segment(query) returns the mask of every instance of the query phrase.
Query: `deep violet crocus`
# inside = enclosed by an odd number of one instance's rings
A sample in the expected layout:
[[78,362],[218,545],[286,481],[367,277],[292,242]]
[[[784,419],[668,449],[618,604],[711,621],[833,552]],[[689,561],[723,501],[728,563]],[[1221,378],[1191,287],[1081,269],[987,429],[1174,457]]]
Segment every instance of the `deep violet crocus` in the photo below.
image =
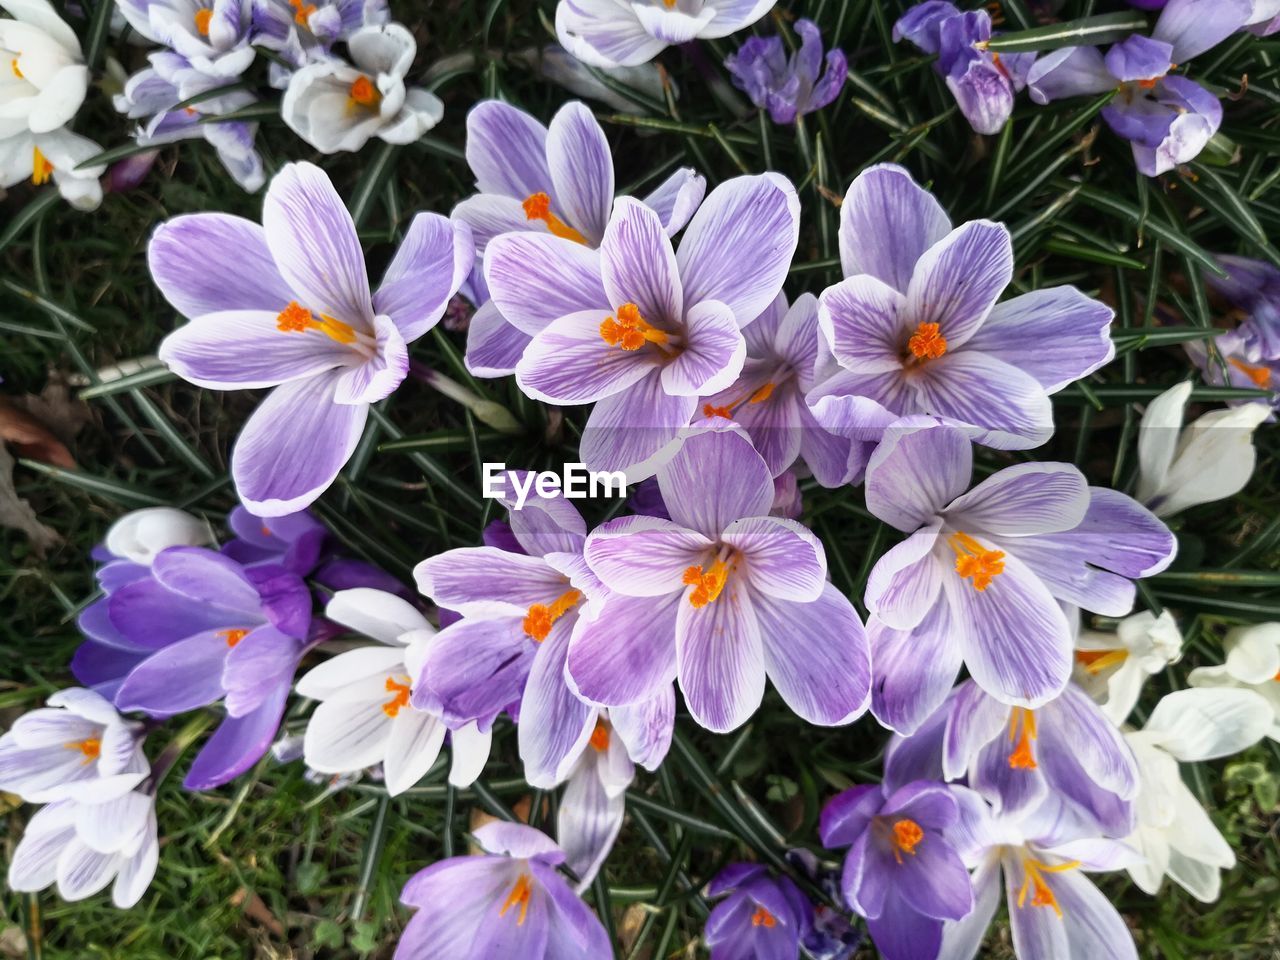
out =
[[973,909],[973,896],[967,868],[944,834],[958,819],[957,803],[947,785],[922,779],[889,791],[881,785],[862,785],[847,789],[828,802],[822,812],[819,830],[824,847],[832,848],[849,846],[842,875],[842,894],[851,908],[866,919],[870,935],[885,960],[916,960],[937,956],[944,920],[959,920]]
[[1069,603],[1106,616],[1124,616],[1131,611],[1136,591],[1132,580],[1164,570],[1175,554],[1177,541],[1162,521],[1126,495],[1090,485],[1072,464],[1040,462],[1020,464],[1000,470],[968,491],[974,451],[965,432],[930,417],[910,417],[892,426],[870,460],[865,483],[868,510],[909,537],[882,556],[871,571],[864,599],[872,615],[868,629],[877,676],[872,711],[883,724],[900,732],[912,732],[946,697],[963,662],[981,689],[1007,705],[1036,708],[1057,696],[1069,680],[1073,662],[1073,632],[1060,604]]
[[524,233],[504,234],[490,242],[484,260],[490,293],[507,320],[534,336],[515,369],[518,384],[528,396],[555,404],[594,403],[581,444],[582,461],[594,470],[652,472],[651,459],[687,426],[700,408],[699,398],[728,387],[742,370],[746,349],[741,328],[758,318],[780,292],[798,242],[799,204],[793,184],[777,174],[733,178],[717,187],[700,206],[674,250],[658,213],[634,199],[618,198],[598,252],[565,238]]
[[152,277],[172,306],[193,321],[167,336],[159,348],[160,358],[180,376],[200,386],[222,390],[276,387],[244,425],[232,453],[231,472],[241,501],[257,516],[272,517],[293,513],[315,500],[332,482],[360,439],[370,404],[392,393],[408,373],[407,345],[435,325],[472,265],[473,253],[468,227],[432,213],[416,215],[378,290],[371,295],[363,253],[352,218],[323,170],[308,163],[287,164],[273,179],[265,197],[262,226],[242,218],[209,212],[179,217],[159,226],[149,246]]
[[491,822],[472,831],[484,854],[442,860],[413,875],[400,894],[402,903],[416,909],[396,949],[395,960],[477,960],[481,958],[519,958],[523,960],[583,960],[609,957],[613,952],[604,926],[572,890],[556,868],[565,858],[564,852],[542,832],[519,823]]
[[799,944],[813,926],[813,907],[792,880],[784,875],[773,876],[765,866],[752,863],[732,863],[723,868],[708,885],[707,896],[725,898],[713,908],[707,919],[704,935],[712,960],[792,960],[799,957]]
[[[518,510],[510,503],[510,532],[519,551],[492,546],[454,549],[420,562],[414,571],[419,590],[441,607],[461,613],[461,619],[441,630],[423,657],[411,697],[414,707],[440,714],[452,729],[473,722],[487,732],[498,715],[509,707],[518,717],[519,750],[528,782],[544,788],[563,782],[596,733],[599,710],[581,699],[565,681],[565,661],[571,636],[582,611],[604,591],[582,558],[587,526],[577,509],[565,498],[533,496]],[[634,761],[654,770],[668,749],[674,717],[674,693],[669,683],[641,701],[610,712],[610,722]],[[513,470],[511,482],[521,483],[528,475]]]
[[757,107],[768,110],[771,118],[776,124],[789,124],[806,114],[822,109],[835,99],[844,84],[848,70],[846,55],[839,49],[831,49],[825,56],[825,72],[820,29],[812,20],[800,19],[794,23],[794,31],[801,39],[801,47],[788,57],[781,36],[749,37],[737,51],[726,58],[725,65],[737,87],[745,92]]
[[[489,297],[480,263],[490,239],[505,232],[528,232],[556,236],[595,249],[601,244],[614,202],[615,174],[610,145],[590,109],[578,101],[562,105],[547,127],[530,115],[500,100],[485,100],[473,107],[467,115],[466,159],[476,181],[477,193],[457,204],[451,215],[472,227],[478,265],[470,280],[470,295],[479,308],[468,326],[467,365],[478,376],[494,377],[510,375],[537,329],[507,318]],[[668,235],[673,235],[686,225],[705,195],[705,180],[690,167],[678,169],[642,200],[656,212]]]
[[826,580],[826,556],[820,541],[800,523],[769,515],[775,489],[767,465],[742,431],[727,428],[695,430],[656,475],[671,520],[642,516],[619,518],[599,526],[587,539],[585,557],[593,572],[611,592],[578,623],[568,647],[568,671],[580,694],[608,707],[639,702],[666,688],[678,677],[689,711],[701,726],[726,733],[747,721],[761,703],[767,675],[790,708],[809,722],[830,726],[850,722],[864,712],[870,693],[870,666],[862,624],[848,599]]
[[1108,362],[1115,353],[1108,331],[1113,310],[1069,285],[1042,289],[996,303],[1014,275],[1011,235],[1003,225],[985,220],[970,221],[954,228],[935,198],[915,182],[903,167],[877,164],[853,181],[842,205],[839,238],[844,279],[821,293],[818,318],[840,370],[813,389],[808,399],[820,424],[852,439],[872,440],[897,416],[926,413],[976,427],[974,441],[1002,449],[1027,449],[1045,442],[1054,431],[1050,395]]

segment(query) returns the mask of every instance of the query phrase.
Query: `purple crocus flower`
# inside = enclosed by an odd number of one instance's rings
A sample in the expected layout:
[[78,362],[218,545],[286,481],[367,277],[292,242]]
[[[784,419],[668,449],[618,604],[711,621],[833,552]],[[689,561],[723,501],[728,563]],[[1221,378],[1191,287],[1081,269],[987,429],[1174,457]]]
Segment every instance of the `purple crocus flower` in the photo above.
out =
[[663,498],[673,520],[639,516],[610,520],[587,537],[585,557],[593,572],[612,592],[580,621],[569,644],[567,665],[571,681],[587,700],[610,706],[638,703],[667,688],[678,676],[688,709],[699,724],[718,733],[743,724],[761,704],[767,675],[791,709],[813,724],[836,725],[850,722],[865,710],[870,693],[870,667],[863,627],[851,604],[826,578],[826,558],[820,541],[800,523],[768,515],[774,500],[774,487],[767,464],[742,432],[727,428],[695,431],[657,475]]
[[1107,616],[1125,616],[1134,606],[1134,579],[1164,570],[1176,553],[1176,540],[1166,526],[1145,508],[1119,492],[1091,486],[1072,464],[1033,462],[1000,470],[966,493],[972,470],[972,446],[964,431],[931,418],[911,416],[890,429],[870,460],[865,483],[867,507],[874,515],[910,536],[880,558],[870,575],[864,600],[873,616],[868,629],[877,675],[872,710],[882,724],[905,734],[914,730],[945,699],[963,662],[979,686],[1002,703],[1035,709],[1058,696],[1069,680],[1073,662],[1073,631],[1059,603],[1070,603]]
[[272,60],[269,75],[271,86],[281,88],[287,86],[289,74],[307,63],[327,59],[333,45],[350,39],[361,27],[386,23],[390,17],[387,0],[251,0],[253,43],[275,52],[283,64]]
[[1280,357],[1264,358],[1257,355],[1258,347],[1257,338],[1243,324],[1235,330],[1223,332],[1213,338],[1214,351],[1210,351],[1204,341],[1194,341],[1183,345],[1187,355],[1200,370],[1205,383],[1209,385],[1249,389],[1261,389],[1274,391],[1269,399],[1238,398],[1227,401],[1230,406],[1259,402],[1269,403],[1273,410],[1280,409]]
[[106,597],[105,622],[94,636],[111,650],[134,658],[113,696],[117,709],[165,717],[223,701],[227,716],[196,758],[184,783],[190,789],[206,789],[226,783],[252,765],[268,748],[278,728],[297,664],[307,649],[311,622],[311,596],[303,580],[278,566],[246,570],[229,558],[205,548],[173,547],[156,556],[147,577],[120,586]]
[[1043,807],[1014,814],[995,814],[976,792],[952,786],[960,816],[946,834],[967,865],[973,868],[974,910],[965,918],[944,924],[941,955],[949,960],[969,960],[976,957],[1000,902],[1000,879],[1003,872],[1014,951],[1019,960],[1054,960],[1065,957],[1087,957],[1093,960],[1138,960],[1131,932],[1111,901],[1083,873],[1120,870],[1143,859],[1130,846],[1057,820],[1055,808]]
[[[634,779],[634,766],[627,741],[614,730],[605,712],[600,712],[588,741],[569,774],[557,813],[557,838],[566,855],[566,864],[579,879],[576,889],[580,892],[588,888],[605,862],[622,827],[625,814],[625,792]],[[670,727],[660,733],[666,740],[660,745],[664,756],[669,743]]]
[[1040,290],[996,303],[1014,275],[1011,236],[1003,225],[981,219],[954,228],[934,197],[914,182],[907,171],[895,165],[876,165],[853,181],[841,207],[840,246],[844,280],[824,290],[819,299],[820,325],[840,370],[812,390],[807,399],[819,422],[830,431],[858,440],[872,440],[898,416],[927,413],[975,427],[974,441],[1001,449],[1031,448],[1045,442],[1053,433],[1051,394],[1109,362],[1115,352],[1107,331],[1114,311],[1069,285]]
[[751,37],[744,41],[738,51],[726,58],[725,65],[737,87],[745,92],[757,107],[768,110],[773,121],[778,124],[791,124],[800,116],[820,110],[834,100],[843,86],[848,70],[845,54],[839,48],[827,52],[824,73],[821,34],[816,24],[806,18],[794,22],[794,30],[801,39],[801,47],[788,58],[781,36]]
[[741,371],[746,349],[741,329],[758,317],[779,294],[798,242],[799,202],[792,183],[776,173],[727,180],[707,197],[685,231],[677,251],[673,249],[659,214],[629,197],[617,199],[598,253],[565,238],[524,233],[505,234],[490,241],[484,261],[489,290],[506,320],[534,336],[516,367],[517,384],[530,397],[558,404],[594,403],[580,447],[583,461],[594,470],[617,470],[642,466],[685,428],[699,409],[699,398],[729,386]]
[[906,39],[926,53],[938,55],[934,68],[944,79],[962,113],[976,132],[983,134],[998,134],[1011,115],[1016,94],[1026,85],[1027,72],[1035,59],[1035,54],[1002,54],[986,49],[993,32],[991,18],[987,10],[961,11],[949,0],[927,0],[912,7],[893,26],[893,41]]
[[[418,588],[438,605],[461,613],[461,619],[441,630],[425,656],[413,693],[413,706],[439,714],[451,728],[475,721],[486,732],[503,709],[513,708],[519,719],[518,742],[527,781],[546,788],[563,781],[587,748],[597,728],[599,709],[583,700],[565,682],[565,662],[571,635],[583,609],[596,602],[604,590],[582,558],[587,526],[576,508],[563,497],[534,496],[510,513],[510,531],[521,552],[490,546],[454,549],[421,562],[414,570]],[[668,749],[674,717],[674,693],[669,685],[625,709],[611,711],[610,721],[634,761],[654,770]],[[508,484],[522,484],[533,476],[512,470]]]
[[[1247,24],[1249,31],[1259,36],[1266,36],[1280,30],[1280,0],[1253,0],[1253,9]],[[1168,5],[1169,0],[1125,0],[1132,6],[1145,10],[1161,10]]]
[[957,803],[947,785],[922,779],[889,791],[879,784],[850,787],[827,803],[821,814],[820,835],[824,846],[831,848],[849,846],[842,878],[842,894],[851,908],[866,919],[870,935],[885,960],[911,960],[937,956],[944,920],[959,920],[973,909],[973,895],[967,868],[944,834],[958,819]]
[[711,960],[793,960],[798,957],[801,939],[807,936],[813,925],[813,907],[792,880],[784,875],[773,876],[764,866],[752,863],[732,863],[723,868],[706,888],[708,897],[725,897],[707,917],[704,939],[710,950]]
[[395,952],[395,960],[465,960],[507,957],[523,960],[570,960],[574,958],[606,958],[613,954],[604,926],[574,893],[556,867],[565,861],[564,852],[542,832],[521,824],[494,821],[475,830],[472,835],[486,853],[476,856],[456,857],[440,861],[415,874],[404,887],[400,901],[417,911],[409,922]]
[[1235,330],[1242,339],[1247,359],[1253,362],[1280,360],[1280,269],[1270,263],[1237,256],[1224,256],[1215,258],[1228,276],[1206,275],[1210,286],[1246,315]]
[[243,504],[260,517],[289,515],[312,502],[330,485],[359,442],[370,403],[388,396],[407,375],[407,345],[433,327],[470,269],[473,257],[469,228],[432,213],[416,215],[378,290],[371,297],[364,257],[352,219],[324,171],[306,162],[286,165],[273,179],[264,202],[263,225],[223,214],[202,213],[175,218],[157,228],[148,251],[152,277],[172,306],[193,321],[165,337],[158,354],[177,374],[198,385],[219,390],[276,387],[245,424],[232,453],[232,476]]
[[827,432],[815,418],[804,399],[831,365],[819,331],[818,300],[811,294],[803,294],[788,308],[785,295],[780,294],[757,320],[745,327],[746,357],[741,374],[734,383],[716,395],[704,399],[702,414],[734,421],[745,430],[775,476],[781,479],[797,458],[802,458],[819,483],[832,488],[860,480],[869,451],[866,444]]
[[1098,94],[1118,88],[1116,95],[1101,112],[1114,133],[1130,141],[1138,169],[1145,175],[1156,176],[1195,158],[1215,134],[1222,120],[1222,109],[1217,96],[1186,76],[1172,75],[1173,70],[1215,46],[1250,22],[1253,12],[1253,0],[1169,0],[1149,37],[1136,34],[1112,46],[1105,55],[1094,47],[1066,47],[1039,58],[1027,76],[1032,100],[1041,104],[1066,97]]
[[[555,236],[596,250],[601,244],[614,202],[615,176],[611,147],[591,110],[578,101],[560,107],[548,128],[532,116],[499,100],[485,100],[473,107],[467,116],[466,156],[479,192],[456,205],[451,216],[470,225],[476,243],[477,264],[470,281],[470,295],[479,307],[468,328],[467,365],[478,376],[493,377],[510,375],[539,327],[529,328],[521,322],[522,313],[510,321],[489,297],[481,266],[489,241],[504,232],[525,232]],[[655,211],[669,237],[685,226],[704,197],[705,180],[690,167],[678,169],[641,201]]]
[[130,26],[146,39],[168,48],[187,62],[192,69],[211,78],[216,78],[224,85],[234,80],[252,63],[256,53],[250,41],[251,27],[251,0],[120,0],[117,7]]

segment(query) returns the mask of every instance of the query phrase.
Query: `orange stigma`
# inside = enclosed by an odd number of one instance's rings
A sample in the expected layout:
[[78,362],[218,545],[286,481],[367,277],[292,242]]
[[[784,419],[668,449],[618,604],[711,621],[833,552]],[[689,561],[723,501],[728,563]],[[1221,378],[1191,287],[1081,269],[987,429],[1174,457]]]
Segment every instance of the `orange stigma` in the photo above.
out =
[[317,8],[314,4],[306,3],[305,0],[289,0],[290,5],[295,9],[294,19],[296,24],[300,26],[307,26],[308,19],[311,14],[315,12]]
[[947,539],[957,556],[955,569],[961,578],[970,579],[974,588],[980,592],[985,591],[995,577],[1004,572],[1004,552],[996,550],[988,550],[972,537],[965,533],[958,531]]
[[371,109],[375,109],[381,104],[382,96],[374,84],[367,76],[361,75],[354,80],[349,87],[348,106],[359,106]]
[[545,223],[550,233],[555,236],[581,244],[587,245],[587,240],[581,233],[561,220],[551,212],[551,201],[549,195],[544,192],[538,192],[527,197],[522,204],[527,220],[534,221],[541,220]]
[[1032,743],[1037,737],[1035,716],[1033,710],[1016,707],[1011,710],[1008,738],[1009,744],[1016,744],[1008,756],[1008,763],[1011,769],[1029,770],[1037,767],[1032,748]]
[[731,407],[727,406],[714,406],[710,403],[705,403],[703,409],[704,416],[709,417],[717,416],[726,419],[732,419],[733,411]]
[[598,719],[589,740],[590,747],[598,753],[602,753],[608,749],[609,743],[609,731],[607,723],[602,719]]
[[607,317],[600,325],[601,338],[610,346],[619,346],[622,350],[633,351],[638,350],[648,342],[662,346],[668,342],[668,334],[652,326],[643,319],[636,304],[632,303],[625,303],[617,309],[617,318]]
[[48,182],[54,170],[53,166],[47,159],[38,147],[33,147],[33,170],[31,178],[33,185],[42,185]]
[[1061,920],[1063,913],[1052,890],[1042,875],[1046,873],[1059,873],[1080,867],[1080,861],[1072,861],[1052,866],[1028,858],[1023,861],[1025,876],[1017,897],[1017,907],[1022,908],[1026,905],[1027,893],[1032,892],[1031,907],[1050,907]]
[[724,589],[730,568],[720,559],[716,559],[705,571],[700,566],[689,566],[682,577],[682,583],[695,587],[689,596],[690,604],[696,608],[700,608],[716,600]]
[[250,631],[247,629],[235,628],[218,631],[216,635],[223,638],[229,648],[233,648],[247,636]]
[[1123,649],[1114,649],[1112,650],[1076,650],[1075,655],[1076,660],[1089,674],[1096,675],[1112,666],[1123,663],[1128,658],[1128,651]]
[[95,760],[100,756],[101,750],[101,740],[97,737],[90,737],[80,741],[67,742],[64,746],[68,749],[78,750],[85,755],[82,765],[87,765]]
[[525,633],[538,643],[543,642],[549,634],[555,622],[572,609],[581,600],[581,592],[575,589],[570,589],[565,592],[550,605],[534,604],[530,607],[522,625]]
[[338,343],[350,344],[357,342],[357,334],[351,326],[334,318],[322,314],[318,321],[310,310],[303,307],[295,301],[291,301],[277,316],[277,329],[287,333],[304,332],[310,329],[319,330]]
[[1229,358],[1228,363],[1246,375],[1257,387],[1265,389],[1270,386],[1271,370],[1265,366],[1248,364],[1236,358]]
[[774,928],[777,922],[776,918],[762,905],[757,905],[756,909],[751,917],[751,923],[753,927],[758,927],[763,926],[767,928]]
[[210,32],[210,26],[213,16],[213,11],[208,8],[201,8],[196,11],[194,15],[194,24],[198,33],[204,37],[208,37]]
[[532,890],[531,880],[528,874],[521,874],[517,879],[509,895],[500,910],[499,917],[504,917],[513,906],[519,905],[519,914],[517,920],[517,926],[522,926],[526,919],[529,902]]
[[892,828],[894,847],[894,856],[897,863],[903,863],[902,854],[915,855],[915,848],[921,843],[925,835],[922,829],[915,821],[903,818],[895,822]]
[[390,675],[385,682],[386,691],[394,694],[393,698],[382,705],[381,709],[389,718],[395,718],[401,709],[409,705],[411,691],[410,678],[406,676],[401,676],[403,683],[398,681],[396,677]]
[[940,323],[920,323],[908,341],[908,348],[913,357],[918,361],[930,359],[937,359],[945,354],[947,347],[947,342],[940,332]]

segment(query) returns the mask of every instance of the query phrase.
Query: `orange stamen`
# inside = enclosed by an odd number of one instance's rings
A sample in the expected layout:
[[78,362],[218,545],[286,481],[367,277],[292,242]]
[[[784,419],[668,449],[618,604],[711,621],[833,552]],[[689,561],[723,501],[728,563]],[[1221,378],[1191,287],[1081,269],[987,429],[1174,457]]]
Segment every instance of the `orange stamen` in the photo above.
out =
[[64,745],[67,749],[78,750],[84,754],[83,766],[95,761],[100,755],[101,751],[101,739],[93,736],[80,741],[69,742]]
[[393,676],[389,676],[384,683],[386,691],[394,694],[392,699],[383,704],[381,709],[389,718],[395,718],[401,709],[409,705],[411,691],[410,678],[402,675],[403,683],[399,681]]
[[761,403],[769,399],[775,388],[775,384],[768,382],[751,394],[748,400],[749,404],[756,404]]
[[317,8],[314,4],[305,3],[305,0],[289,0],[290,5],[295,9],[295,23],[300,26],[306,26],[310,15],[315,12]]
[[915,848],[921,843],[925,835],[923,830],[915,821],[905,818],[895,822],[892,829],[894,841],[894,856],[897,863],[903,863],[902,854],[915,855]]
[[603,719],[598,720],[589,740],[590,747],[598,753],[602,753],[608,749],[609,743],[609,732],[607,724]]
[[223,638],[229,648],[233,648],[247,636],[250,631],[247,629],[234,628],[218,631],[216,635]]
[[374,84],[367,76],[361,75],[351,83],[348,96],[348,106],[358,105],[365,108],[376,109],[380,104],[382,96]]
[[1003,551],[985,549],[977,540],[962,532],[957,532],[947,539],[957,555],[955,570],[962,578],[971,579],[973,587],[980,592],[985,591],[995,577],[1004,572]]
[[547,638],[555,622],[576,605],[581,598],[581,592],[575,589],[570,589],[565,592],[550,605],[534,604],[530,607],[522,625],[525,633],[540,644]]
[[730,569],[721,559],[715,559],[707,570],[695,565],[686,569],[682,579],[682,583],[695,587],[688,597],[692,607],[700,608],[716,600],[724,589]]
[[669,9],[675,8],[677,0],[664,0],[665,6]]
[[196,11],[194,15],[194,22],[196,29],[200,35],[208,37],[210,32],[210,26],[213,16],[213,11],[208,8],[201,8]]
[[520,908],[519,915],[517,919],[517,926],[522,926],[526,918],[532,887],[531,881],[528,874],[521,874],[513,886],[511,892],[501,908],[498,916],[503,918],[511,908],[518,904]]
[[1011,710],[1008,739],[1011,744],[1017,739],[1016,745],[1009,755],[1008,762],[1011,769],[1035,769],[1037,765],[1032,748],[1032,743],[1037,737],[1035,716],[1032,710],[1016,707]]
[[19,79],[26,79],[19,66],[19,61],[17,57],[11,59],[11,69],[15,77]]
[[522,204],[527,219],[531,221],[540,220],[545,222],[550,233],[555,236],[585,245],[588,241],[581,233],[561,220],[551,212],[551,201],[549,195],[543,191],[529,195]]
[[1023,909],[1029,891],[1033,892],[1031,907],[1051,907],[1059,919],[1064,914],[1052,890],[1042,876],[1043,873],[1059,873],[1080,867],[1080,861],[1071,861],[1056,865],[1049,865],[1028,858],[1023,861],[1025,876],[1017,897],[1017,906]]
[[945,354],[947,347],[947,342],[940,332],[940,323],[920,323],[908,341],[908,347],[913,357],[917,360],[937,359]]
[[1128,655],[1128,651],[1123,649],[1115,649],[1113,650],[1095,650],[1091,651],[1079,650],[1075,651],[1075,658],[1089,674],[1096,675],[1110,667],[1124,662]]
[[1270,386],[1271,370],[1263,365],[1256,366],[1248,364],[1236,358],[1229,358],[1228,362],[1247,376],[1258,388],[1266,388]]
[[753,927],[758,927],[763,926],[770,929],[775,927],[777,922],[775,917],[763,906],[758,905],[751,918],[751,923]]
[[54,170],[53,166],[42,153],[38,147],[33,147],[33,170],[31,180],[34,185],[39,186],[48,182]]
[[338,343],[347,344],[355,343],[358,339],[355,331],[349,324],[323,314],[318,321],[310,310],[303,307],[295,301],[291,301],[277,316],[277,329],[283,332],[304,332],[310,329],[317,329]]
[[608,317],[600,324],[600,333],[603,340],[610,346],[619,346],[622,350],[633,351],[640,349],[647,341],[661,346],[668,342],[668,336],[665,332],[654,327],[642,318],[635,303],[625,303],[617,309],[617,318]]

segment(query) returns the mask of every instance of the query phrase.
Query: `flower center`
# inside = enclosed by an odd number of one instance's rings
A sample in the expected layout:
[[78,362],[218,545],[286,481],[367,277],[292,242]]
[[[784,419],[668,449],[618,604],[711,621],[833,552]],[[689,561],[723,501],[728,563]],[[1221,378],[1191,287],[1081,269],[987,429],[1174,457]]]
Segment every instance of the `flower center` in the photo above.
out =
[[907,347],[915,361],[920,362],[930,359],[937,359],[945,354],[947,347],[947,341],[940,333],[940,324],[926,322],[918,324],[914,334],[908,339]]
[[1115,649],[1111,650],[1077,650],[1074,656],[1089,674],[1096,675],[1109,668],[1123,663],[1128,658],[1128,651],[1124,649]]
[[26,79],[19,66],[19,59],[15,57],[11,59],[11,70],[15,77],[19,79]]
[[1081,862],[1075,860],[1056,865],[1049,865],[1026,857],[1023,861],[1025,876],[1018,895],[1017,904],[1019,908],[1024,908],[1028,893],[1032,892],[1031,907],[1050,907],[1060,919],[1063,915],[1063,911],[1057,902],[1054,893],[1041,874],[1063,872],[1079,867]]
[[38,186],[48,182],[54,170],[53,166],[44,155],[38,147],[33,147],[33,170],[31,180],[32,184]]
[[342,344],[354,344],[359,338],[353,327],[337,319],[321,314],[317,320],[310,310],[303,307],[295,301],[291,301],[277,316],[277,329],[283,332],[304,332],[310,329],[317,329],[335,341]]
[[[777,923],[776,919],[763,905],[757,905],[756,909],[752,915],[751,920],[752,927],[758,927],[763,926],[770,929],[775,927]],[[669,6],[672,0],[668,0]]]
[[401,709],[409,705],[411,690],[411,681],[408,676],[400,675],[399,679],[395,676],[388,676],[384,685],[387,692],[394,694],[392,698],[382,705],[381,710],[390,718],[395,718]]
[[289,0],[290,5],[294,8],[295,12],[294,19],[296,24],[300,26],[306,26],[310,15],[315,12],[317,8],[314,4],[306,3],[305,0]]
[[892,828],[895,859],[899,864],[903,863],[902,854],[915,855],[915,849],[925,837],[924,831],[915,821],[906,818],[895,821]]
[[202,8],[195,11],[194,18],[194,24],[197,31],[201,36],[208,37],[210,32],[210,27],[213,16],[213,11],[208,8]]
[[568,589],[550,605],[534,604],[530,607],[522,625],[525,633],[538,643],[543,642],[549,634],[555,622],[572,609],[581,600],[581,592],[575,589]]
[[617,346],[624,350],[631,351],[639,350],[647,342],[663,346],[667,343],[669,338],[667,333],[654,327],[642,318],[637,305],[633,303],[624,303],[617,310],[617,317],[606,317],[600,326],[601,337],[609,346]]
[[70,742],[63,745],[68,749],[78,750],[84,754],[83,766],[95,761],[100,755],[101,751],[101,740],[97,737],[90,737],[83,740]]
[[709,417],[717,416],[727,419],[732,419],[734,411],[744,403],[757,404],[768,400],[776,388],[776,383],[768,382],[747,396],[735,402],[720,406],[715,406],[710,403],[704,404],[703,411],[704,416]]
[[724,589],[730,569],[724,561],[717,558],[705,569],[697,565],[688,567],[683,575],[682,583],[695,587],[689,596],[689,603],[696,608],[700,608],[716,600]]
[[233,648],[247,636],[250,630],[241,628],[232,628],[218,631],[216,635],[223,638],[229,648]]
[[1032,749],[1032,742],[1037,738],[1036,723],[1033,711],[1026,708],[1016,707],[1011,710],[1008,737],[1008,742],[1014,745],[1008,757],[1009,768],[1028,770],[1038,767]]
[[517,879],[511,891],[499,912],[500,918],[505,916],[512,907],[519,905],[519,914],[517,920],[517,926],[522,926],[525,921],[532,889],[530,875],[522,873]]
[[367,76],[361,75],[350,84],[348,96],[348,107],[358,106],[370,109],[377,109],[383,97],[374,84]]
[[549,195],[543,191],[529,195],[522,203],[524,213],[529,221],[543,221],[552,235],[581,244],[587,245],[587,240],[581,233],[564,222],[551,212],[551,201]]
[[1271,371],[1268,367],[1259,365],[1250,365],[1236,358],[1229,358],[1228,363],[1246,375],[1258,388],[1266,388],[1270,386]]
[[602,719],[598,719],[589,740],[590,747],[598,753],[602,753],[608,749],[609,743],[609,731],[607,723]]
[[987,550],[977,541],[966,533],[958,531],[946,540],[957,555],[955,569],[961,578],[970,579],[974,588],[980,592],[985,591],[995,577],[1004,572],[1004,552],[996,550]]

